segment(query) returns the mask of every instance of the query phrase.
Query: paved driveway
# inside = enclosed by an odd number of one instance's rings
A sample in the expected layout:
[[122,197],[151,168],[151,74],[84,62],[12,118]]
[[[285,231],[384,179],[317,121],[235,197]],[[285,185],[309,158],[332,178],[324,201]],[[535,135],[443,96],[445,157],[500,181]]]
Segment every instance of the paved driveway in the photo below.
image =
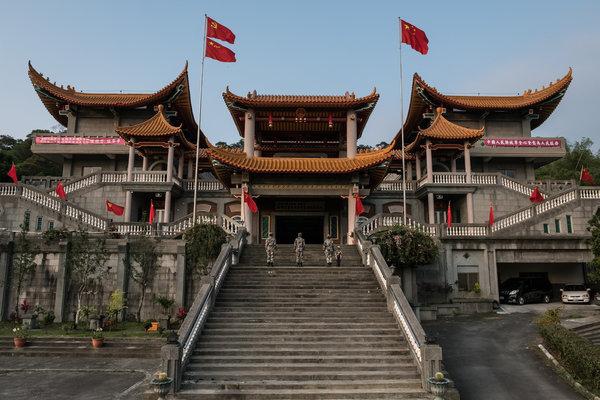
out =
[[428,335],[436,337],[443,348],[445,364],[461,395],[461,400],[566,400],[583,399],[548,366],[535,349],[540,341],[537,337],[535,327],[532,321],[537,314],[520,312],[507,314],[487,314],[483,316],[465,316],[425,322],[424,327]]

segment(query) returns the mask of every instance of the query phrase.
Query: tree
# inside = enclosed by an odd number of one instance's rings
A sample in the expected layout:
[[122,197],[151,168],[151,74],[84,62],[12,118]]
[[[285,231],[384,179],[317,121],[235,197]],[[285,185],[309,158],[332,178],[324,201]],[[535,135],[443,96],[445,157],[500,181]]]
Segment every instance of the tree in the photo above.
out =
[[31,152],[31,147],[34,133],[52,133],[51,131],[45,130],[34,130],[24,139],[16,139],[6,135],[0,135],[0,182],[9,182],[10,178],[6,175],[13,162],[16,165],[18,176],[29,175],[40,175],[59,176],[62,172],[59,165]]
[[73,232],[69,245],[67,262],[69,275],[71,283],[75,289],[77,301],[77,306],[75,318],[75,325],[79,322],[82,305],[83,297],[96,294],[102,286],[103,280],[109,272],[106,263],[109,257],[106,251],[106,241],[104,237],[96,239],[92,239],[80,225],[77,231]]
[[186,242],[186,266],[193,272],[206,273],[209,264],[217,258],[220,252],[222,244],[226,242],[227,235],[221,227],[210,224],[199,224],[190,229],[183,235]]
[[32,239],[27,236],[28,231],[24,225],[21,225],[21,231],[17,240],[16,239],[15,253],[16,255],[13,260],[13,278],[16,284],[15,316],[19,317],[19,297],[22,289],[25,282],[33,276],[36,268],[35,258],[39,250],[32,240]]
[[432,237],[427,234],[415,229],[402,225],[397,225],[389,229],[378,232],[370,236],[370,239],[381,248],[382,254],[388,264],[403,267],[414,267],[429,264],[435,261],[438,255],[438,248],[436,243]]
[[582,167],[588,168],[593,177],[597,180],[600,180],[600,152],[594,153],[592,149],[593,141],[588,138],[584,138],[579,141],[566,144],[566,155],[562,158],[537,169],[535,173],[536,179],[543,180],[562,180],[579,179]]
[[594,257],[592,261],[588,266],[587,271],[587,277],[588,283],[595,287],[596,291],[600,289],[600,210],[588,221],[588,229],[592,236],[590,240],[591,249]]
[[141,322],[141,312],[143,305],[147,288],[151,287],[158,267],[158,254],[156,251],[156,241],[146,237],[141,237],[130,243],[130,250],[129,254],[130,262],[129,269],[131,278],[140,286],[141,293],[136,315],[138,322]]

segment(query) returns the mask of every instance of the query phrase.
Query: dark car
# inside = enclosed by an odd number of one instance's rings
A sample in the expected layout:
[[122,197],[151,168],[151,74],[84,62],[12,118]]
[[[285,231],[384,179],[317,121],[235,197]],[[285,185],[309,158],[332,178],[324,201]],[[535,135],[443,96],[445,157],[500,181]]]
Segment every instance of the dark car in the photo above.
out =
[[543,278],[510,278],[500,285],[499,298],[501,303],[514,303],[522,305],[526,303],[541,302],[547,303],[551,302],[553,289],[551,284],[547,278]]

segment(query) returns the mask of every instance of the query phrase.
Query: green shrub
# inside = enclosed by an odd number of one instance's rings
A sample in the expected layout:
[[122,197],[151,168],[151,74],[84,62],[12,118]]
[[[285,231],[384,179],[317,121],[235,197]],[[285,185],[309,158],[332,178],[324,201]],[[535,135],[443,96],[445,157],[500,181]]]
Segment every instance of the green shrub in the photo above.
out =
[[185,233],[184,238],[186,242],[186,265],[190,271],[202,274],[207,274],[209,264],[215,260],[218,256],[222,246],[226,241],[227,235],[221,227],[209,224],[199,224],[190,229]]
[[389,229],[378,232],[368,238],[381,247],[382,254],[388,265],[393,265],[403,267],[415,267],[421,265],[426,265],[435,261],[438,255],[438,248],[436,243],[431,236],[418,230],[402,225],[396,225]]
[[596,346],[586,339],[581,337],[572,331],[563,327],[560,323],[559,313],[561,309],[554,309],[548,311],[537,320],[538,328],[546,346],[550,349],[562,365],[573,377],[577,381],[589,390],[598,395],[600,394],[600,354],[600,347]]

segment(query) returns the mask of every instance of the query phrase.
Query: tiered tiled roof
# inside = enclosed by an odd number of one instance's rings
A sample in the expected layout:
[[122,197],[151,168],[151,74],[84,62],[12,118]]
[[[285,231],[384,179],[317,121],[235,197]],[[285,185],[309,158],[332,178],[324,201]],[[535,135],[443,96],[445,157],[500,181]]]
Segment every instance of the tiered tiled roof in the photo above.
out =
[[159,104],[157,113],[149,119],[137,124],[129,126],[120,126],[115,129],[117,133],[128,138],[133,137],[166,137],[178,135],[182,133],[181,126],[174,126],[170,124],[165,115],[163,106]]
[[375,89],[367,96],[357,98],[354,93],[347,93],[343,95],[260,95],[255,92],[250,93],[245,97],[234,94],[227,87],[223,95],[224,100],[229,103],[233,103],[250,107],[322,107],[351,109],[368,105],[370,103],[377,102],[379,95]]

